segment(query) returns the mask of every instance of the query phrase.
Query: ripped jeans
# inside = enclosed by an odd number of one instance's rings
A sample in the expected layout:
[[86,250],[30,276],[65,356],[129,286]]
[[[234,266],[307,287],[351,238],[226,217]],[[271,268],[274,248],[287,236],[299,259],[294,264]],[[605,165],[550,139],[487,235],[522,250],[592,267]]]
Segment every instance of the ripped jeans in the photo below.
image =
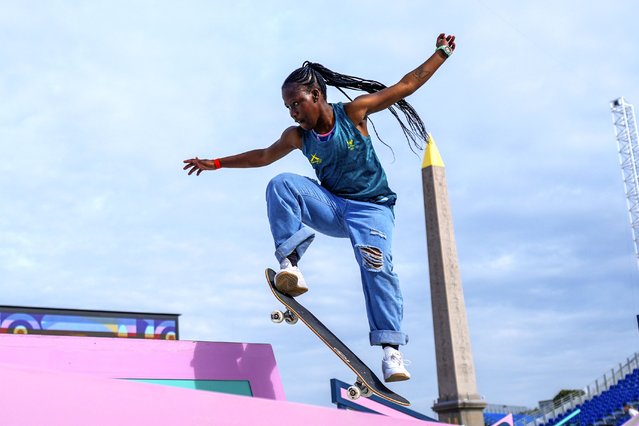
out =
[[289,173],[283,173],[272,179],[267,188],[266,195],[268,216],[276,249],[275,255],[279,263],[296,249],[300,259],[314,238],[314,230],[329,236],[350,239],[361,273],[361,278],[370,330],[370,345],[392,344],[403,345],[408,342],[408,336],[400,330],[403,313],[403,300],[397,276],[393,271],[391,249],[391,245],[394,227],[394,214],[391,208],[385,205],[349,200],[335,196],[312,179]]

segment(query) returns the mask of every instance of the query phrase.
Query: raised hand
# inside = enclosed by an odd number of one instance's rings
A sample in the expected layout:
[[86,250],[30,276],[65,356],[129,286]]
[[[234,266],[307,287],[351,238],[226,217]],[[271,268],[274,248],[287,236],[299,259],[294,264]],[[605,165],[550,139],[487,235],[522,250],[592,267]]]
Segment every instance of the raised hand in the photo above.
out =
[[456,46],[455,41],[455,36],[453,35],[446,35],[445,33],[441,33],[437,38],[436,43],[436,47],[441,47],[439,46],[445,45],[449,46],[452,51],[454,51]]

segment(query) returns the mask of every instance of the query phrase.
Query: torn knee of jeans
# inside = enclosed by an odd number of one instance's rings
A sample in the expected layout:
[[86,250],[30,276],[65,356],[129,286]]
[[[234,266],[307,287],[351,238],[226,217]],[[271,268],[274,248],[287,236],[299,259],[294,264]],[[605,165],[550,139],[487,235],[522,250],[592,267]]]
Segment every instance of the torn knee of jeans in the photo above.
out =
[[378,236],[384,239],[386,239],[386,235],[382,232],[378,230],[374,229],[371,229],[370,231],[370,235],[373,235]]
[[363,266],[367,269],[373,271],[380,271],[383,266],[383,255],[380,249],[372,246],[358,245],[357,248],[358,249],[363,261]]

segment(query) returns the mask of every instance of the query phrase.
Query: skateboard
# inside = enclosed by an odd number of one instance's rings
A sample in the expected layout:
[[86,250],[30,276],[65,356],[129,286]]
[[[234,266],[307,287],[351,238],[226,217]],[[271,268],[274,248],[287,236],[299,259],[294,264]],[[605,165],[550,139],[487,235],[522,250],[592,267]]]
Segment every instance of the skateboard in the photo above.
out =
[[294,298],[278,291],[275,286],[274,280],[276,272],[267,267],[265,274],[270,289],[274,295],[287,309],[283,312],[277,309],[271,313],[271,320],[276,323],[296,324],[300,320],[315,334],[356,374],[357,378],[354,384],[348,388],[347,392],[349,399],[356,400],[361,396],[368,397],[373,394],[386,400],[404,406],[409,406],[410,402],[386,387],[382,381],[337,337],[318,319],[307,309]]

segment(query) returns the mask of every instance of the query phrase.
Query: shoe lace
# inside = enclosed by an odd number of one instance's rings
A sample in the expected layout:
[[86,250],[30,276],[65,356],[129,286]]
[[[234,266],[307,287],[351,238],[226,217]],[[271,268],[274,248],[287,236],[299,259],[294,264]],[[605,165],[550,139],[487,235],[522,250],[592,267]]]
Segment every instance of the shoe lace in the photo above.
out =
[[402,364],[402,362],[404,366],[408,366],[412,364],[412,360],[404,359],[401,353],[394,353],[390,355],[390,361],[398,364]]

